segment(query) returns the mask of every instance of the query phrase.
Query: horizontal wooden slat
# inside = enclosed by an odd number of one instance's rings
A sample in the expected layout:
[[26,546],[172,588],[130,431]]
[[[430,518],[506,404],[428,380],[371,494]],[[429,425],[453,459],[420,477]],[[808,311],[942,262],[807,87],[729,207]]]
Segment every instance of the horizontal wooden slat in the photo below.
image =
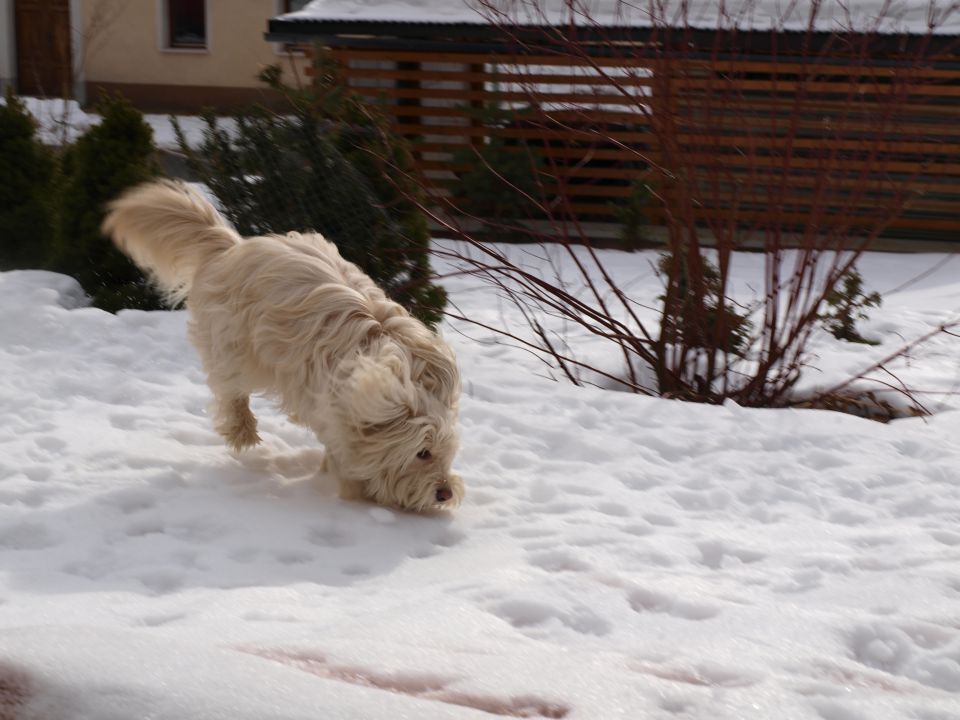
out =
[[[882,227],[886,228],[915,230],[929,232],[954,232],[957,226],[956,219],[951,217],[900,217],[888,222],[881,222],[879,218],[845,213],[828,213],[815,219],[822,232],[832,227],[857,225],[868,228]],[[738,211],[738,224],[744,227],[760,227],[775,225],[785,229],[805,227],[812,219],[809,212],[773,212],[745,208]],[[571,202],[561,208],[554,208],[554,214],[559,216],[564,214],[566,208],[575,213],[616,221],[616,211],[609,203]],[[729,213],[724,209],[696,208],[692,213],[698,221],[705,222],[725,223],[729,218]],[[651,219],[657,217],[658,213],[651,213]]]
[[[863,177],[854,175],[842,176],[837,173],[833,176],[803,175],[792,173],[784,175],[770,170],[742,169],[729,173],[732,180],[747,185],[768,185],[775,194],[783,184],[784,192],[796,188],[814,188],[825,187],[831,189],[863,188],[871,192],[902,190],[902,184],[895,178],[869,176]],[[540,175],[546,179],[558,179],[566,182],[579,181],[609,181],[614,182],[651,181],[651,174],[642,170],[613,167],[598,167],[592,166],[576,167],[551,166],[547,164],[538,168]],[[960,201],[960,185],[952,178],[937,177],[920,179],[911,177],[911,190],[938,195],[955,195]],[[418,160],[418,167],[425,171],[447,171],[455,173],[463,173],[478,168],[479,160],[469,163],[435,160]],[[725,180],[728,174],[717,173],[718,182]]]
[[342,76],[349,79],[356,78],[363,79],[396,80],[415,82],[445,82],[536,85],[550,85],[557,84],[600,86],[623,85],[650,85],[650,78],[642,76],[617,76],[616,83],[609,82],[606,78],[594,75],[573,74],[511,73],[498,72],[494,73],[445,70],[403,70],[347,67],[343,69]]
[[[855,53],[837,62],[819,59],[812,63],[741,60],[674,60],[668,63],[640,58],[599,57],[595,68],[584,57],[382,50],[339,48],[332,53],[344,66],[343,76],[357,93],[379,103],[399,134],[408,137],[420,170],[428,174],[437,193],[456,188],[455,175],[477,166],[457,155],[496,136],[513,143],[501,147],[509,153],[533,153],[542,160],[541,181],[546,193],[560,193],[576,213],[615,221],[615,205],[623,205],[632,192],[630,182],[647,173],[657,184],[661,165],[685,180],[684,190],[694,194],[696,219],[708,223],[730,220],[729,207],[736,206],[738,223],[759,226],[774,222],[800,228],[807,222],[876,224],[873,210],[910,199],[890,227],[922,232],[957,232],[960,222],[960,68],[858,66]],[[544,105],[537,113],[518,114],[509,127],[485,127],[476,114],[479,107],[504,103]],[[388,63],[386,68],[356,67],[358,61]],[[665,220],[654,206],[650,209],[654,221]],[[674,127],[660,128],[660,118],[669,118]],[[385,87],[360,87],[370,81],[381,81]]]
[[[960,155],[960,143],[889,141],[872,139],[796,138],[679,133],[675,141],[684,148],[725,150],[740,154],[751,152],[751,145],[768,152],[787,149],[836,151],[843,150],[888,154],[949,155]],[[394,127],[402,135],[452,135],[466,137],[482,137],[491,136],[520,139],[541,139],[545,142],[590,140],[597,137],[599,131],[593,130],[538,128],[503,128],[494,130],[480,126],[425,125],[400,123]],[[652,146],[656,141],[656,134],[651,132],[628,132],[608,130],[602,132],[602,140]]]
[[[810,76],[826,75],[847,77],[851,76],[881,78],[895,74],[896,70],[888,66],[853,65],[849,62],[841,63],[837,62],[831,63],[828,58],[817,58],[813,57],[802,63],[747,60],[727,60],[719,59],[707,61],[698,60],[673,61],[672,65],[678,73],[695,72],[757,72],[786,75],[804,74]],[[953,79],[960,79],[960,70],[933,68],[918,62],[913,66],[901,71],[911,73],[918,77],[948,80]]]
[[449,100],[463,102],[470,100],[525,103],[535,99],[540,102],[612,105],[625,105],[634,106],[650,97],[642,92],[633,97],[619,93],[601,94],[590,92],[577,93],[573,92],[542,93],[532,98],[529,93],[517,90],[506,91],[502,90],[496,91],[481,89],[430,88],[424,87],[362,87],[356,86],[351,89],[358,93],[376,99],[378,93],[388,97],[416,99]]
[[[653,152],[632,151],[623,149],[554,147],[546,146],[537,149],[541,156],[561,159],[582,160],[587,157],[591,160],[599,161],[640,162],[657,160],[657,154]],[[865,163],[845,159],[842,165],[842,171],[850,174],[859,173],[865,169],[883,170],[890,173],[902,173],[912,177],[918,173],[918,162],[887,161],[881,167],[877,162]],[[744,168],[754,166],[763,169],[783,167],[783,159],[774,157],[752,157],[731,155],[724,158],[721,167],[736,166]],[[951,162],[928,162],[921,174],[934,173],[942,175],[960,176],[960,158],[953,158]],[[717,163],[716,155],[680,153],[675,158],[688,166],[703,168]],[[791,158],[789,167],[801,170],[816,171],[830,170],[823,161],[800,158]],[[435,152],[439,148],[455,147],[438,143],[424,143],[418,142],[413,144],[414,150],[420,152]]]
[[[454,63],[471,64],[493,63],[501,65],[535,65],[568,67],[588,64],[582,59],[559,54],[523,55],[506,55],[494,52],[483,53],[433,52],[390,50],[379,50],[336,48],[330,50],[331,55],[339,60],[387,61],[444,64]],[[625,57],[608,57],[606,58],[594,58],[592,62],[600,67],[648,67],[652,62],[648,59]]]
[[[518,121],[563,124],[589,122],[593,127],[602,128],[608,125],[629,125],[642,128],[651,124],[647,114],[636,111],[617,111],[588,109],[584,108],[523,113],[517,116]],[[395,115],[476,120],[478,105],[443,106],[417,105],[402,105],[376,102],[377,106],[384,111]],[[814,132],[874,132],[879,124],[877,120],[862,120],[851,117],[835,118],[811,113],[796,122],[796,129]],[[919,135],[951,137],[960,135],[960,122],[946,122],[942,119],[932,122],[906,122],[894,119],[885,121],[885,132],[892,136],[908,136],[912,139]],[[773,119],[738,110],[727,114],[715,112],[715,121],[718,126],[728,125],[743,129],[745,122],[752,122],[758,134],[774,132],[778,127],[782,133],[786,124],[782,117],[778,125]],[[675,119],[679,127],[686,128],[702,127],[703,121],[695,118],[681,116]]]

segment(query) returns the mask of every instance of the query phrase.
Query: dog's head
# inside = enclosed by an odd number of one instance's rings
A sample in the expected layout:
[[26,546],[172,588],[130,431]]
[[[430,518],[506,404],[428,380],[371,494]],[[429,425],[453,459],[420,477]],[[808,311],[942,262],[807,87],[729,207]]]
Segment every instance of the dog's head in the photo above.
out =
[[409,348],[389,343],[370,354],[356,357],[348,378],[336,396],[336,412],[339,416],[339,436],[336,449],[337,471],[343,479],[361,488],[365,496],[380,504],[416,511],[453,507],[463,499],[464,481],[450,470],[458,447],[457,422],[457,402],[459,394],[459,378],[453,354],[438,340],[436,346],[428,351],[410,352]]

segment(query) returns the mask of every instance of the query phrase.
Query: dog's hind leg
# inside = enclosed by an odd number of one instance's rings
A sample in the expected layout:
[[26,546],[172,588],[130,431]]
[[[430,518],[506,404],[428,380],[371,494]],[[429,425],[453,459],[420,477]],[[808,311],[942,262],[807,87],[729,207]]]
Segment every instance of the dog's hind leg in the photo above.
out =
[[261,440],[257,432],[257,421],[250,408],[248,395],[234,395],[228,396],[216,395],[213,403],[215,429],[227,442],[230,447],[237,451],[258,444]]

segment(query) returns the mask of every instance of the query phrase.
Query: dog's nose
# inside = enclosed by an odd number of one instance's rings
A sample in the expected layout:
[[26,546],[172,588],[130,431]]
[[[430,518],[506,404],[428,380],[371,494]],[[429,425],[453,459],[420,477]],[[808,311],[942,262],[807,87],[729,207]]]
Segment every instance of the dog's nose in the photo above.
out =
[[445,485],[438,488],[436,492],[436,501],[441,503],[449,501],[453,497],[453,493],[452,489],[448,486]]

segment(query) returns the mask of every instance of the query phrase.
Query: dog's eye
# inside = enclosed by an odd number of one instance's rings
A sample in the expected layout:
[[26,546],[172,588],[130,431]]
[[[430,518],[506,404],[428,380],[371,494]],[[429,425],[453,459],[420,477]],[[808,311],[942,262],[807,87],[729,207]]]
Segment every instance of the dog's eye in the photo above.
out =
[[424,449],[418,452],[416,457],[421,460],[429,460],[432,456],[430,450]]

